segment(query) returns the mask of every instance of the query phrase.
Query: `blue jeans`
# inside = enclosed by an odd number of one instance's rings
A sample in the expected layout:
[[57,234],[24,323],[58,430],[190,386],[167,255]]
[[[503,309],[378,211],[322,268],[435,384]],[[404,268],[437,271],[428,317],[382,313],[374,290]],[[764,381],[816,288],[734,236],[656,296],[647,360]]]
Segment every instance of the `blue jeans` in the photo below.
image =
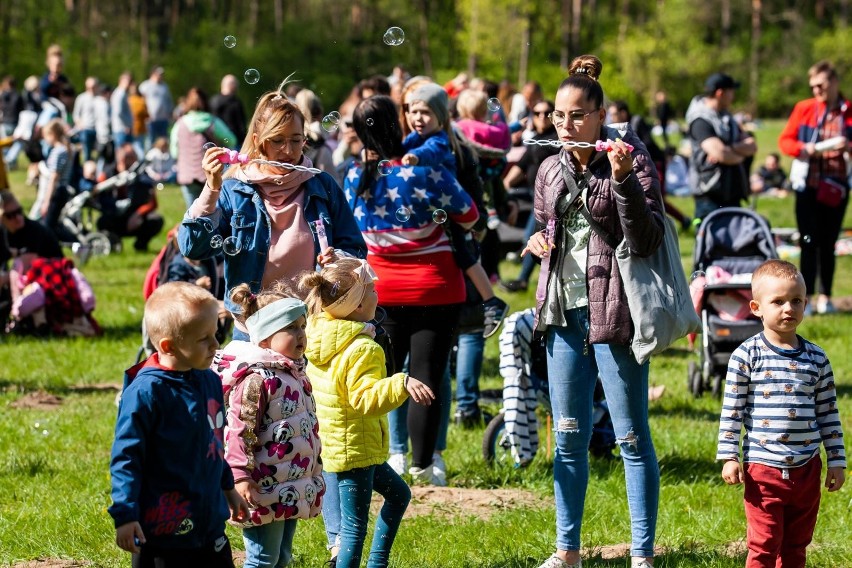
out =
[[284,520],[257,526],[247,527],[243,529],[246,556],[243,568],[281,568],[290,564],[292,557],[292,545],[297,526],[297,519]]
[[[407,454],[409,449],[407,419],[409,401],[407,399],[402,405],[391,411],[388,415],[388,419],[390,435],[390,454]],[[450,415],[450,404],[445,404],[442,408],[441,420],[439,426],[435,450],[441,452],[447,450],[447,438]],[[444,401],[450,401],[452,389],[448,364],[440,388],[440,395]],[[407,373],[407,360],[402,371]]]
[[168,138],[169,134],[169,119],[158,119],[148,121],[148,136],[146,149],[149,149],[159,137],[164,137]]
[[624,466],[632,536],[631,556],[653,557],[660,487],[659,470],[648,422],[648,364],[638,365],[627,346],[600,344],[588,346],[588,354],[584,354],[588,325],[588,311],[586,307],[565,311],[567,327],[550,326],[547,330],[547,365],[556,444],[554,460],[554,483],[556,506],[557,548],[561,550],[579,550],[584,504],[589,475],[588,450],[592,431],[593,401],[596,379],[600,374]]
[[458,348],[456,364],[456,391],[457,411],[464,413],[472,413],[478,411],[479,387],[479,380],[481,373],[485,340],[481,333],[458,335]]
[[322,503],[322,516],[327,538],[327,550],[340,545],[340,534],[341,516],[339,487],[339,483],[337,473],[323,471],[322,474],[326,487]]
[[199,197],[204,187],[204,182],[193,182],[193,183],[181,185],[181,190],[188,210],[191,206],[195,199]]
[[372,494],[374,489],[384,497],[384,502],[376,520],[373,539],[367,563],[367,568],[378,568],[388,566],[390,551],[400,524],[411,497],[410,489],[403,479],[385,462],[380,465],[354,469],[338,473],[342,518],[340,551],[337,557],[337,568],[359,568],[364,542],[366,537]]
[[78,131],[79,140],[82,146],[82,159],[84,162],[90,160],[93,151],[96,145],[96,131],[93,129],[82,129]]

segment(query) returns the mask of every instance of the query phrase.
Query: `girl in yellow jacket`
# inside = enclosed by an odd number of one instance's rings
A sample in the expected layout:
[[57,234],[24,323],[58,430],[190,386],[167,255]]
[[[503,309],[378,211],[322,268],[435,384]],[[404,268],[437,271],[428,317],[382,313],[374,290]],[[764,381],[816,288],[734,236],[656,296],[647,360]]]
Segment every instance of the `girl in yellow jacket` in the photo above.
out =
[[374,339],[375,329],[369,322],[374,319],[378,298],[374,286],[375,274],[365,260],[342,257],[317,272],[305,273],[299,285],[306,292],[310,314],[307,331],[307,373],[313,386],[320,426],[324,470],[337,474],[342,518],[336,568],[359,567],[366,535],[372,491],[376,490],[385,500],[377,520],[367,564],[368,568],[388,566],[390,550],[411,495],[407,485],[386,462],[389,451],[389,438],[386,414],[403,403],[409,394],[415,403],[427,405],[435,398],[432,390],[422,382],[401,372],[385,378],[385,354]]

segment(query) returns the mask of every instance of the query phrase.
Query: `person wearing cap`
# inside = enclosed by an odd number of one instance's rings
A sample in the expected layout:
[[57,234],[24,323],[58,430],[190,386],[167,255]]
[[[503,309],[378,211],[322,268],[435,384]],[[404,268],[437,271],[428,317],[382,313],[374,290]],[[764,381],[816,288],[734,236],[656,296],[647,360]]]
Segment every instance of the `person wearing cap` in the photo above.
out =
[[[814,300],[806,306],[808,311],[814,306],[817,313],[834,313],[836,309],[831,301],[832,287],[836,263],[835,248],[849,201],[849,180],[847,176],[850,166],[849,154],[852,137],[852,103],[840,91],[840,80],[836,69],[830,61],[819,61],[808,70],[809,85],[813,96],[796,104],[779,138],[779,147],[783,154],[809,162],[808,173],[803,190],[796,193],[795,210],[801,245],[800,267],[808,295]],[[830,183],[842,191],[838,202],[832,203],[820,198],[819,187]],[[819,274],[819,289],[815,286]]]
[[693,98],[686,112],[689,139],[692,145],[692,155],[689,172],[690,185],[695,201],[695,219],[701,219],[714,210],[723,207],[738,207],[749,194],[748,174],[743,163],[755,153],[757,148],[754,138],[743,133],[730,111],[739,83],[730,76],[722,73],[713,73],[705,82],[704,93]]
[[148,140],[146,149],[151,147],[156,139],[162,136],[168,136],[168,129],[174,105],[168,85],[163,81],[164,67],[157,66],[152,69],[149,78],[142,82],[138,88],[139,93],[144,96],[149,117],[147,126],[148,132]]

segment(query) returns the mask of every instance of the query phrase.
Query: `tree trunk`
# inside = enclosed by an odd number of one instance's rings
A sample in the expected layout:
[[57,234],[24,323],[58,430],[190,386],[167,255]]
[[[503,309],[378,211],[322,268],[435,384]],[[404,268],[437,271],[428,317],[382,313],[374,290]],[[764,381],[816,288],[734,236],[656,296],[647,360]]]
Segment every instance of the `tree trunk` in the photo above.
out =
[[523,29],[521,34],[520,55],[519,60],[518,81],[518,85],[524,85],[527,81],[530,51],[532,20],[532,15],[528,9],[522,20]]
[[728,47],[730,42],[731,26],[731,9],[730,0],[721,0],[720,8],[721,12],[721,19],[720,23],[721,27],[720,46],[722,50],[726,50]]
[[424,74],[431,77],[433,73],[429,36],[429,16],[430,12],[429,5],[429,0],[421,0],[420,4],[420,8],[418,16],[419,30],[419,46],[421,53]]
[[560,67],[564,69],[568,67],[570,59],[571,29],[571,8],[572,0],[561,0],[560,4],[561,8],[560,15],[560,32],[561,37],[560,56]]
[[89,59],[91,40],[90,4],[91,0],[80,0],[79,5],[79,11],[80,15],[79,22],[79,37],[82,39],[80,52],[81,60],[81,69],[84,76],[88,75],[89,71]]
[[478,0],[472,0],[471,5],[470,32],[467,72],[470,77],[476,76],[478,48]]
[[284,13],[283,0],[274,0],[274,29],[277,36],[283,31]]
[[[580,52],[581,38],[580,39],[582,15],[582,0],[573,0],[572,8],[571,29],[571,54],[568,60]],[[566,68],[570,62],[566,61]]]
[[751,0],[752,11],[751,14],[751,28],[752,26],[750,49],[749,72],[749,107],[750,112],[755,113],[757,109],[757,104],[759,89],[760,47],[762,31],[762,0]]
[[140,21],[140,56],[143,66],[147,70],[150,66],[150,35],[149,24],[148,3],[146,0],[142,0],[141,5],[139,23]]
[[247,46],[252,49],[255,45],[255,38],[258,32],[259,8],[259,2],[256,0],[249,3],[249,11],[248,30],[249,32],[247,40]]

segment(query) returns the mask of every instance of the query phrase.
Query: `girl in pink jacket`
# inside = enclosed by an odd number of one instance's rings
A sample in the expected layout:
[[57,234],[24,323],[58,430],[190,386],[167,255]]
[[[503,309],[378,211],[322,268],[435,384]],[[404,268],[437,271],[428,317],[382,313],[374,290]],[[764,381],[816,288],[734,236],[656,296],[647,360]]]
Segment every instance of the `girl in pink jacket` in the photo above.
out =
[[280,284],[255,296],[247,284],[241,284],[232,291],[231,299],[242,311],[239,317],[249,331],[250,341],[233,341],[217,354],[212,366],[222,378],[226,408],[225,457],[232,470],[237,491],[249,503],[251,515],[243,530],[246,554],[245,567],[280,567],[290,564],[297,519],[306,519],[320,514],[325,485],[323,481],[316,409],[310,381],[304,372],[306,339],[306,306]]

